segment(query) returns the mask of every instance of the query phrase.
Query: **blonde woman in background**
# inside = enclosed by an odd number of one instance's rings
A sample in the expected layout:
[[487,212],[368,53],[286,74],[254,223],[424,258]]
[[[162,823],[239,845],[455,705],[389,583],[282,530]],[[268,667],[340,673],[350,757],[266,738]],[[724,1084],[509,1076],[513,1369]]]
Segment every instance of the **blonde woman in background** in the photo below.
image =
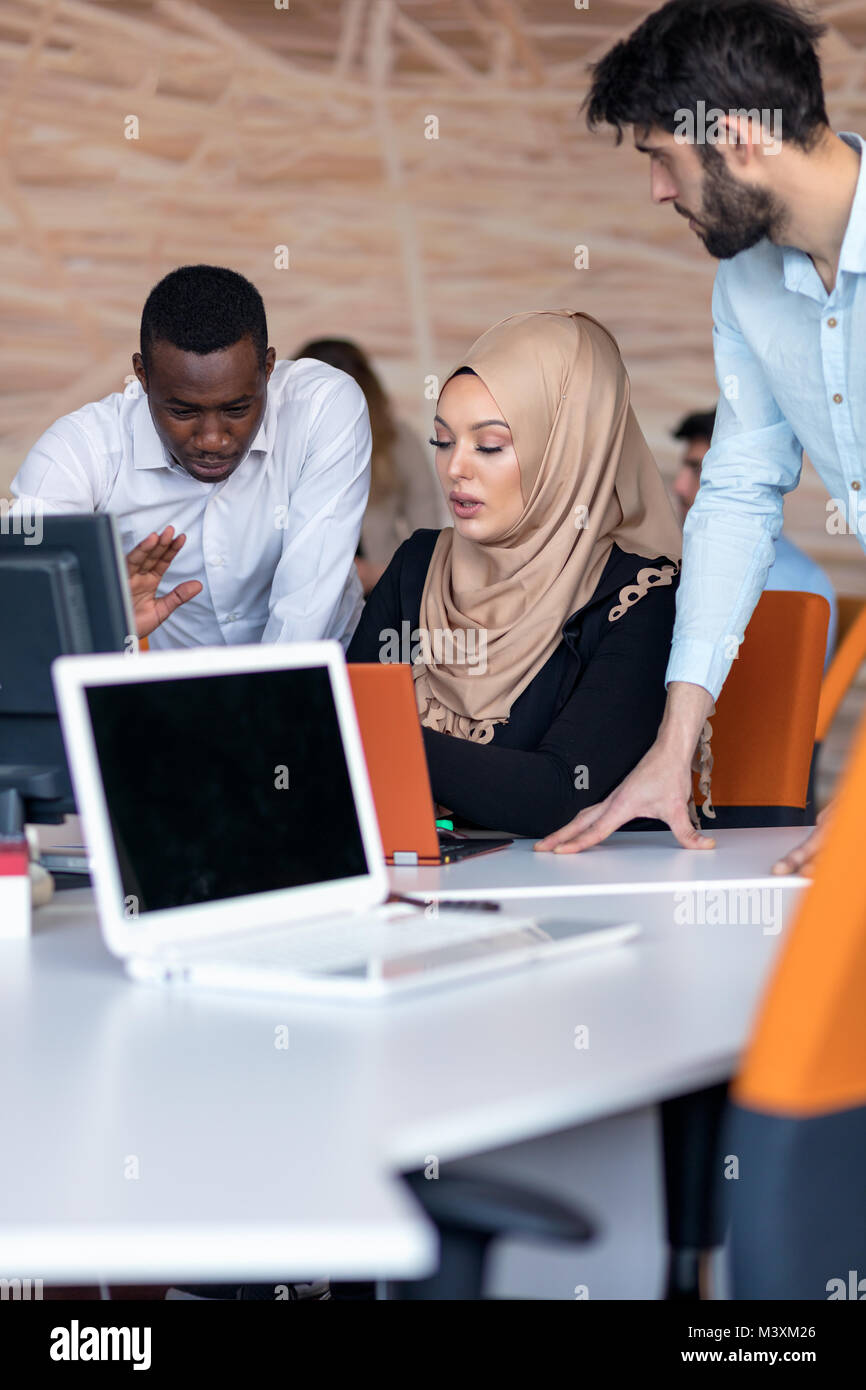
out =
[[395,418],[385,390],[364,351],[352,341],[338,338],[323,338],[309,341],[297,352],[296,357],[317,359],[344,371],[358,383],[366,399],[372,432],[371,479],[369,499],[362,523],[360,544],[356,564],[365,594],[375,586],[399,545],[417,529],[442,527],[445,517],[435,473],[416,434],[405,422]]

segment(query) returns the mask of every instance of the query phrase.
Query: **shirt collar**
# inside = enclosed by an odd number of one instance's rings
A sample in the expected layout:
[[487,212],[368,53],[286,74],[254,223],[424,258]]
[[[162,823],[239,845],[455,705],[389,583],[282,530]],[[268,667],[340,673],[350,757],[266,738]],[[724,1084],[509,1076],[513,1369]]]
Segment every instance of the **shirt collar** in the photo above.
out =
[[138,383],[126,388],[131,392],[137,391],[139,396],[133,417],[133,443],[132,460],[135,469],[152,469],[171,466],[171,462],[157,434],[152,420],[146,395]]
[[271,399],[270,386],[268,389],[265,411],[257,432],[249,448],[249,452],[271,453],[273,446],[276,423],[276,411]]
[[866,273],[866,160],[863,153],[866,143],[859,135],[844,131],[840,137],[860,154],[860,170],[847,226],[840,253],[839,270],[857,273]]
[[[840,251],[839,272],[866,273],[866,159],[862,156],[866,143],[860,135],[850,132],[840,132],[839,137],[860,154],[860,169],[848,222]],[[825,292],[811,258],[802,250],[792,247],[782,247],[782,253],[785,289],[797,292],[813,293],[816,289],[820,291],[820,297],[825,297]]]
[[[139,397],[133,420],[133,464],[136,469],[174,468],[178,467],[160,441],[151,416],[146,394],[136,381],[125,389],[132,394],[138,393]],[[268,389],[265,411],[256,434],[240,466],[251,453],[269,454],[272,450],[276,425],[276,412]]]

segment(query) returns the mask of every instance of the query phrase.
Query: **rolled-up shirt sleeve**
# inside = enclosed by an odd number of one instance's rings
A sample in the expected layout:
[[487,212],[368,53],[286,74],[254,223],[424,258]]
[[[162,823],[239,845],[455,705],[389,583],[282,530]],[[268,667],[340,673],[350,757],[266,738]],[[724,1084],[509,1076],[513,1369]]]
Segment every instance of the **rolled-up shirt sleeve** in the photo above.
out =
[[315,406],[308,446],[301,473],[288,501],[288,519],[281,556],[271,587],[268,621],[261,641],[283,642],[331,636],[347,644],[361,610],[362,596],[354,565],[363,514],[366,506],[370,479],[371,432],[365,398],[357,384],[346,376]]
[[717,272],[713,296],[713,342],[720,395],[712,444],[703,462],[700,490],[685,522],[682,576],[677,596],[677,615],[665,682],[682,681],[700,685],[716,698],[721,690],[773,562],[775,541],[782,529],[784,495],[797,486],[802,468],[802,448],[775,401],[761,366],[740,332],[726,289],[726,266]]

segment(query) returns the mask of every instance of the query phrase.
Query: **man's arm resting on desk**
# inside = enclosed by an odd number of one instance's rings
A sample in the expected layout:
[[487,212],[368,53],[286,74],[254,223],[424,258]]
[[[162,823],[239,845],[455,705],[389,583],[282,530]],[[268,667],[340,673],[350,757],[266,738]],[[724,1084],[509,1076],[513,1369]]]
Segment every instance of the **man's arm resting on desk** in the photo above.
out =
[[725,262],[718,270],[713,296],[713,347],[720,394],[711,446],[703,461],[699,491],[684,526],[681,582],[677,594],[677,614],[666,678],[669,688],[678,681],[699,685],[718,698],[774,561],[775,541],[782,529],[784,496],[797,486],[802,468],[802,449],[778,404],[760,363],[740,330],[736,310],[725,287],[731,272]]
[[645,817],[666,821],[682,846],[688,848],[712,848],[716,841],[697,832],[691,821],[688,808],[692,792],[691,763],[703,725],[713,707],[713,696],[703,687],[685,682],[673,682],[669,688],[665,711],[656,741],[629,775],[604,801],[586,808],[564,827],[538,842],[535,849],[566,853],[574,853],[592,847],[632,819]]
[[783,497],[798,484],[803,452],[774,397],[760,364],[741,332],[727,286],[731,271],[724,262],[717,274],[713,297],[715,367],[721,392],[712,444],[704,461],[700,488],[684,529],[682,579],[677,596],[677,615],[667,673],[668,701],[656,741],[625,781],[605,801],[587,809],[561,830],[539,842],[539,848],[571,853],[594,846],[633,817],[648,816],[665,821],[685,848],[712,848],[714,841],[696,831],[687,812],[691,793],[691,763],[701,730],[724,683],[773,561],[775,539],[781,530]]
[[[657,739],[642,760],[606,800],[581,811],[571,822],[534,845],[537,850],[571,854],[592,848],[629,821],[642,816],[665,821],[684,849],[712,849],[716,840],[698,832],[692,824],[687,806],[692,793],[691,762],[703,724],[713,708],[713,698],[703,687],[684,682],[671,683],[664,715]],[[781,876],[811,871],[825,840],[834,805],[832,801],[819,813],[815,828],[808,837],[772,866],[772,872]]]

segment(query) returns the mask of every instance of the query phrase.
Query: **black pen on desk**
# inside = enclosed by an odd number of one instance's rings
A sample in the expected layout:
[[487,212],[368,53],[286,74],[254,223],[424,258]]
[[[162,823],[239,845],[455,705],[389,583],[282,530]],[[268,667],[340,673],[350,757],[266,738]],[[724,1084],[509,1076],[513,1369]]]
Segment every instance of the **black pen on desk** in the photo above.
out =
[[470,900],[442,899],[432,896],[426,898],[414,897],[397,893],[392,893],[389,900],[400,902],[420,908],[435,905],[438,910],[455,910],[489,912],[496,912],[501,911],[501,904],[487,900]]

